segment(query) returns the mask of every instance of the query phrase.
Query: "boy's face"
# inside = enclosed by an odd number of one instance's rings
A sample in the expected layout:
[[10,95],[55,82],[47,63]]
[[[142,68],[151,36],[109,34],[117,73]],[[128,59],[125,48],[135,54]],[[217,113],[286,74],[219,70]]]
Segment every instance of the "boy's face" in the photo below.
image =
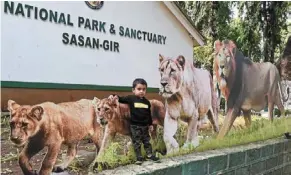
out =
[[141,84],[137,84],[135,88],[133,88],[133,93],[137,96],[141,98],[145,96],[146,92],[146,86]]

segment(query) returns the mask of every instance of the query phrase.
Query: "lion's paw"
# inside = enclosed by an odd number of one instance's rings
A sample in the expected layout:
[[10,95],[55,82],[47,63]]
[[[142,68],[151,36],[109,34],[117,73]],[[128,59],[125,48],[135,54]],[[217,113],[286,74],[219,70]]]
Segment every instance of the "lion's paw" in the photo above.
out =
[[188,142],[186,143],[184,143],[182,147],[182,149],[189,149],[190,148],[192,144]]
[[184,149],[189,149],[193,147],[195,148],[199,146],[199,138],[198,137],[196,138],[191,142],[189,142],[183,143],[185,144],[181,147]]
[[38,171],[37,170],[33,170],[33,173],[31,174],[35,175],[39,175]]
[[191,143],[192,143],[192,144],[195,148],[199,146],[200,140],[199,142],[200,138],[199,136],[194,139],[193,140]]
[[167,154],[174,154],[178,152],[179,152],[179,147],[173,147],[167,150]]
[[67,169],[66,168],[60,165],[57,166],[56,165],[53,169],[53,172],[60,173],[58,172],[63,172]]

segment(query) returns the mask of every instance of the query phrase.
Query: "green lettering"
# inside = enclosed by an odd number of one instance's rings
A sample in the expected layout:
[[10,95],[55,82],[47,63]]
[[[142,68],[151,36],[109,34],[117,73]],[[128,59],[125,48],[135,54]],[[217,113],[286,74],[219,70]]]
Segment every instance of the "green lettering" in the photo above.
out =
[[136,38],[136,30],[135,29],[131,29],[131,38],[137,39]]
[[64,13],[61,13],[59,19],[58,23],[61,24],[62,22],[65,26],[66,24],[66,22]]
[[105,26],[106,22],[100,22],[99,20],[99,31],[101,31],[105,33],[106,33],[105,28]]
[[158,35],[158,44],[162,44],[162,40],[161,42],[162,36],[160,35]]
[[104,40],[103,43],[103,47],[105,51],[109,50],[110,46],[109,48],[109,41],[108,40]]
[[119,27],[119,32],[120,36],[123,36],[124,34],[124,27],[122,26]]
[[156,33],[155,35],[154,33],[153,38],[153,42],[156,43],[157,43]]
[[152,40],[152,33],[148,33],[147,36],[149,42],[153,41]]
[[80,46],[84,46],[84,36],[80,35],[78,37],[78,45]]
[[24,17],[25,17],[25,16],[22,4],[20,3],[18,3],[18,5],[16,9],[15,15],[19,16],[17,15],[20,14]]
[[83,25],[84,23],[84,18],[82,17],[78,17],[78,26],[80,29],[82,23]]
[[89,28],[87,29],[91,30],[90,20],[88,19],[86,19],[85,25],[84,29]]
[[48,13],[46,9],[42,8],[42,10],[41,8],[39,14],[40,12],[40,19],[44,21],[46,21],[48,17]]
[[129,37],[130,39],[130,35],[129,28],[126,28],[125,35],[125,37]]
[[114,42],[114,52],[119,52],[119,43],[118,42]]
[[142,32],[143,34],[143,38],[145,42],[146,36],[144,36],[148,33],[144,31]]
[[98,31],[98,21],[96,20],[92,20],[92,30],[94,30]]
[[58,23],[56,22],[58,22],[57,18],[58,16],[58,12],[55,11],[54,13],[51,9],[49,12],[50,13],[49,17],[49,21],[52,22]]
[[141,31],[139,29],[137,32],[137,37],[139,40],[143,37],[139,36],[141,35]]
[[93,48],[99,49],[99,39],[97,39],[93,38]]
[[87,36],[86,41],[85,47],[89,47],[92,48],[91,44],[90,37],[88,37]]
[[70,40],[70,45],[74,45],[73,44],[77,46],[77,42],[75,34],[72,34],[71,41]]
[[166,38],[166,36],[162,36],[163,44],[165,44]]
[[31,15],[31,11],[33,8],[33,6],[27,5],[25,5],[25,7],[27,10],[27,16],[29,19]]
[[70,14],[67,14],[68,24],[69,26],[73,26],[73,23],[71,21]]
[[35,19],[38,19],[38,8],[36,6],[34,12]]
[[8,13],[8,10],[10,14],[14,14],[14,2],[12,2],[4,1],[4,12],[7,13]]
[[63,40],[61,41],[65,44],[68,44],[69,42],[69,37],[68,39],[69,35],[68,33],[63,33],[62,37],[63,35]]

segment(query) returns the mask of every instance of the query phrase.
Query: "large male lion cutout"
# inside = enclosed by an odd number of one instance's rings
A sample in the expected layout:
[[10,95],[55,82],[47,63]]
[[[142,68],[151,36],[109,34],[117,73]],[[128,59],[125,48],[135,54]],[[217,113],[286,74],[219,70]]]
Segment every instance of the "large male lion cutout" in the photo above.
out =
[[218,118],[217,98],[214,89],[211,74],[206,70],[199,69],[194,67],[193,63],[186,60],[182,55],[175,59],[167,58],[159,54],[159,60],[160,62],[159,69],[161,77],[160,80],[161,87],[160,88],[160,93],[165,100],[166,110],[166,114],[164,124],[164,140],[167,150],[167,154],[178,150],[179,146],[177,142],[173,137],[178,129],[178,119],[180,118],[188,123],[188,130],[186,142],[184,146],[191,144],[194,146],[198,146],[199,142],[198,135],[198,122],[204,119],[207,114],[215,132],[219,132]]
[[[117,133],[129,136],[130,134],[130,107],[126,104],[119,103],[117,99],[114,100],[106,98],[102,99],[101,100],[95,97],[92,102],[95,109],[96,114],[97,118],[97,122],[104,126],[105,126],[105,130],[103,139],[101,147],[98,156],[102,155],[104,151],[108,147],[110,143],[114,138]],[[155,100],[149,100],[151,104],[151,112],[153,123],[153,131],[151,132],[151,136],[153,139],[156,138],[157,130],[157,125],[163,126],[164,122],[165,112],[165,108],[162,102]]]
[[[272,64],[268,62],[262,63],[254,63],[243,55],[237,48],[233,41],[225,40],[221,42],[217,40],[214,45],[215,49],[214,67],[213,69],[222,93],[227,102],[227,113],[222,127],[218,135],[218,139],[224,137],[228,132],[232,126],[235,119],[239,114],[242,109],[246,125],[250,127],[251,121],[251,110],[260,111],[268,104],[268,114],[271,121],[273,120],[273,112],[274,104],[276,104],[281,112],[284,113],[280,92],[283,96],[278,69]],[[283,101],[287,101],[289,94],[289,89],[287,89],[288,93],[288,97],[283,99]]]
[[[83,138],[89,134],[95,144],[97,153],[101,140],[98,140],[103,137],[100,135],[102,130],[96,120],[94,110],[90,100],[83,99],[75,102],[69,102],[57,104],[49,102],[47,102],[32,106],[28,105],[18,105],[15,101],[11,100],[8,101],[8,109],[10,112],[10,126],[11,132],[10,139],[15,145],[24,147],[19,156],[19,164],[22,170],[25,175],[33,175],[37,174],[44,175],[50,175],[52,171],[59,172],[65,170],[76,155],[77,151],[77,145]],[[48,151],[42,163],[39,173],[35,172],[29,162],[31,158],[45,147],[48,147]],[[68,145],[67,156],[60,165],[55,165],[56,160],[62,144]]]

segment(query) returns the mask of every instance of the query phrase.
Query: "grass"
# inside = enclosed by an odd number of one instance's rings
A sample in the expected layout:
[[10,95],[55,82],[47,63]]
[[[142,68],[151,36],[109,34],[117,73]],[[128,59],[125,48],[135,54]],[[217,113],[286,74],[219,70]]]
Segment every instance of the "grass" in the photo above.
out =
[[221,140],[215,139],[216,135],[211,135],[210,139],[202,140],[197,148],[181,149],[178,153],[170,155],[164,157],[170,157],[174,156],[187,154],[193,152],[201,152],[209,150],[213,150],[232,147],[235,146],[242,145],[255,142],[260,141],[281,137],[285,132],[291,132],[291,118],[282,118],[280,119],[275,119],[272,124],[268,119],[254,120],[250,128],[238,129],[232,129],[227,136]]
[[[161,158],[165,158],[192,153],[231,147],[265,140],[279,137],[283,135],[283,133],[291,131],[291,118],[280,117],[279,119],[275,118],[272,124],[269,120],[261,117],[256,116],[252,116],[252,123],[251,127],[247,128],[245,126],[243,117],[238,117],[235,122],[233,127],[226,137],[220,140],[216,140],[216,134],[213,134],[212,130],[209,123],[207,123],[205,128],[199,133],[200,136],[204,136],[203,139],[200,139],[200,145],[195,148],[191,147],[187,149],[180,148],[180,150],[174,154],[166,155],[164,156],[159,153],[156,154]],[[113,142],[105,152],[101,158],[97,160],[98,164],[97,172],[106,169],[111,169],[123,165],[132,164],[135,160],[135,156],[132,145],[128,149],[127,155],[124,151],[124,146],[117,142]],[[153,146],[153,150],[161,151],[165,149],[165,145],[162,138],[163,129],[159,127],[158,130],[158,138],[155,140],[150,140]],[[179,124],[179,128],[175,136],[180,146],[182,146],[186,139],[187,125],[180,122]],[[223,119],[221,116],[219,122],[221,127]],[[145,155],[145,152],[142,146],[142,154]]]
[[1,163],[5,163],[5,162],[18,160],[18,154],[14,154],[10,152],[10,153],[3,156],[1,156]]
[[[200,145],[195,148],[191,147],[187,149],[180,148],[180,150],[174,154],[162,156],[159,152],[165,151],[165,145],[163,141],[163,128],[158,126],[158,135],[156,139],[151,141],[153,149],[157,151],[157,156],[164,158],[192,153],[218,149],[251,143],[268,139],[280,137],[286,132],[291,132],[291,117],[287,118],[282,117],[274,119],[273,124],[267,119],[257,116],[252,116],[252,124],[250,128],[246,128],[243,117],[238,117],[235,121],[232,128],[226,137],[221,140],[216,140],[216,134],[213,133],[212,128],[209,122],[205,124],[199,134],[204,139],[200,139]],[[111,169],[122,165],[133,164],[136,158],[132,146],[125,146],[129,139],[128,137],[117,135],[117,138],[110,145],[101,157],[94,162],[98,162],[97,172],[107,169]],[[175,137],[181,147],[183,145],[186,139],[187,128],[187,124],[179,121],[179,127]],[[1,157],[1,163],[18,159],[16,155],[11,153]],[[8,126],[9,118],[1,117],[1,126]],[[9,133],[9,128],[1,128],[1,137],[5,134]],[[76,172],[80,170],[77,166],[71,164],[70,169]],[[221,115],[219,118],[219,125],[222,126],[223,120],[224,119]],[[142,145],[142,153],[145,157],[145,151]]]

